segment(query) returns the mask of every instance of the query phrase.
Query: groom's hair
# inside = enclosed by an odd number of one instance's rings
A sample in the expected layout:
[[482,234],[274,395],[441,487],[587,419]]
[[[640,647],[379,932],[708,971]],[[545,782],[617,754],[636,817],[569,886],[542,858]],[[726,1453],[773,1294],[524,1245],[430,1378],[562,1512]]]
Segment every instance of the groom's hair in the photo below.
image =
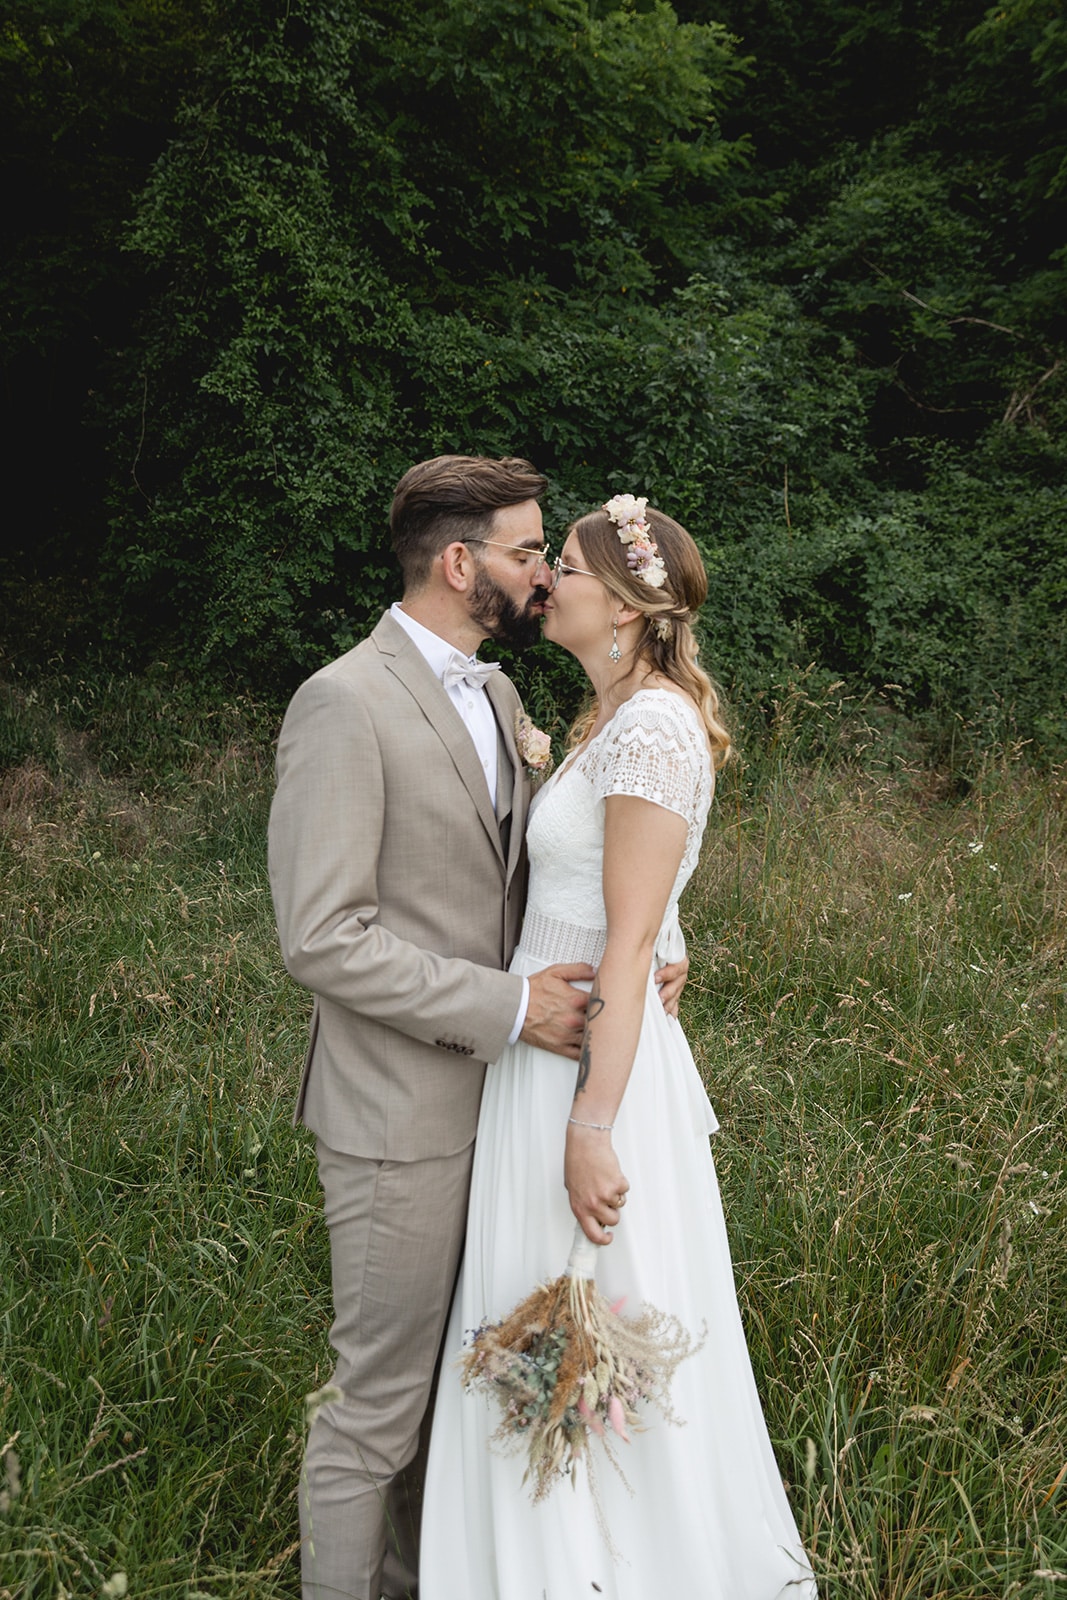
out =
[[446,454],[418,464],[407,470],[397,486],[389,515],[393,546],[402,570],[406,592],[420,590],[429,577],[434,559],[452,542],[489,538],[493,516],[498,509],[541,498],[548,480],[523,458],[497,459]]

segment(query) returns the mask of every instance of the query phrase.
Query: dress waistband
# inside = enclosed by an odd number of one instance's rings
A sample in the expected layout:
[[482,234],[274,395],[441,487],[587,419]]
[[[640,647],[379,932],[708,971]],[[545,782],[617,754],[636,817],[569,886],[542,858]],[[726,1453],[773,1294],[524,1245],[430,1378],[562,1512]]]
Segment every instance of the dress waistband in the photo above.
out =
[[548,964],[586,962],[593,966],[599,965],[606,945],[606,930],[587,927],[547,917],[533,910],[528,910],[525,915],[518,947],[524,953]]

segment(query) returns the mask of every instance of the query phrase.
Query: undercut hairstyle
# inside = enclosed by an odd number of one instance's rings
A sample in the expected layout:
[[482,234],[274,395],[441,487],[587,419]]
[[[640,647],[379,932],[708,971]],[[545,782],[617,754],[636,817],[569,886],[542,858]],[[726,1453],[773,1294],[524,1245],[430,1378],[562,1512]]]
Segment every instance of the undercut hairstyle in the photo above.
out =
[[406,592],[415,592],[427,583],[435,558],[453,542],[490,538],[492,520],[497,510],[542,497],[548,480],[523,458],[490,458],[447,454],[420,463],[407,470],[397,486],[389,515],[393,547],[401,567]]

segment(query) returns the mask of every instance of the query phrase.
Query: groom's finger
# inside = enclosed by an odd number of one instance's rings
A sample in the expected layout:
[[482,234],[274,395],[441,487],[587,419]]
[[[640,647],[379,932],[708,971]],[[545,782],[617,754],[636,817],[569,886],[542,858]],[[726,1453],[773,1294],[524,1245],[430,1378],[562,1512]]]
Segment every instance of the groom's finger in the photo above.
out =
[[689,960],[687,956],[678,962],[667,964],[653,975],[664,1009],[671,1015],[678,1017],[679,1000],[686,983],[689,969]]
[[537,1007],[569,1021],[576,1026],[584,1026],[584,1016],[588,1003],[588,994],[575,986],[573,981],[564,977],[560,971],[551,968],[530,977],[530,1014],[536,1014]]
[[550,974],[569,983],[574,983],[591,981],[596,975],[596,969],[587,963],[581,962],[568,964],[556,964],[544,969],[545,974]]

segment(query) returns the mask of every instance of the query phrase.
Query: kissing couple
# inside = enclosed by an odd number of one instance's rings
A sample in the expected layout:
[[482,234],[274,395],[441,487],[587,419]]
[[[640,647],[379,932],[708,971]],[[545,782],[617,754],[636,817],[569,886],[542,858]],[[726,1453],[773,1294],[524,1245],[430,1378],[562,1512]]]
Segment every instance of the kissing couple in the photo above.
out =
[[[525,460],[442,456],[410,468],[396,488],[389,521],[404,592],[366,640],[313,675],[293,696],[280,735],[268,842],[271,885],[285,967],[315,998],[295,1119],[314,1131],[330,1241],[336,1368],[308,1435],[300,1492],[303,1600],[577,1600],[696,1596],[729,1600],[812,1599],[816,1591],[775,1464],[745,1345],[708,1135],[718,1126],[676,1014],[688,964],[677,921],[677,900],[697,864],[717,769],[730,751],[714,688],[699,665],[692,624],[708,587],[697,545],[678,523],[630,494],[616,495],[572,524],[554,563],[545,545],[539,502],[548,482]],[[582,1475],[533,1504],[520,1461],[490,1443],[499,1419],[483,1396],[463,1388],[456,1362],[469,1331],[500,1318],[565,1264],[576,1221],[599,1251],[597,1282],[610,1301],[662,1308],[700,1340],[678,1371],[670,1397],[680,1428],[657,1418],[627,1452],[625,1479],[603,1472],[595,1491]],[[544,779],[546,741],[530,727],[511,681],[475,654],[486,638],[528,646],[540,634],[579,660],[592,692],[560,768]]]

